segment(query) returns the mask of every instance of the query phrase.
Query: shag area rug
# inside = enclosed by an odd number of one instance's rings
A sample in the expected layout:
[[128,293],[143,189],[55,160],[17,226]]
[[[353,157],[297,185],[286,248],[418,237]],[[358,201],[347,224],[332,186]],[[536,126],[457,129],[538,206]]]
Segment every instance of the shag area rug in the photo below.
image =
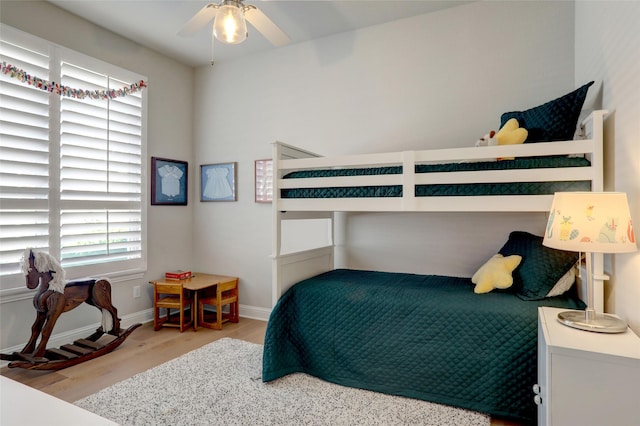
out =
[[229,338],[223,338],[75,402],[78,406],[123,425],[368,425],[490,425],[490,418],[485,414],[417,400],[335,385],[305,374],[295,374],[267,383],[261,382],[262,345]]

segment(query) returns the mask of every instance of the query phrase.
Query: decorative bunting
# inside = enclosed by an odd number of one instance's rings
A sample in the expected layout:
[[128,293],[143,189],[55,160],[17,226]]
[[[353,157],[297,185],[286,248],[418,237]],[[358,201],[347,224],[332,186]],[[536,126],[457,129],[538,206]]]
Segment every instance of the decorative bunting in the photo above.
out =
[[76,89],[30,75],[25,71],[5,62],[2,62],[0,72],[34,87],[45,91],[63,96],[80,99],[98,99],[102,100],[123,97],[137,92],[148,86],[147,82],[141,80],[128,86],[125,86],[119,89],[105,90],[90,90]]

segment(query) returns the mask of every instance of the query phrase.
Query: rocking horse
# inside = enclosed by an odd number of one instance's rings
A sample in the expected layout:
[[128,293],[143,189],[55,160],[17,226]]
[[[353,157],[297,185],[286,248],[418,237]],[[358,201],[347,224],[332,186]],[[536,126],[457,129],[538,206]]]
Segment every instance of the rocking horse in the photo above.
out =
[[[31,329],[31,337],[21,352],[9,355],[1,354],[2,360],[10,360],[9,367],[17,367],[40,370],[65,368],[110,352],[122,343],[139,324],[135,324],[126,330],[120,329],[120,320],[117,315],[117,310],[111,301],[111,283],[105,279],[89,279],[65,283],[65,273],[56,259],[48,253],[32,249],[26,249],[22,261],[22,269],[26,277],[26,286],[30,289],[37,289],[33,302],[37,315]],[[72,345],[64,345],[59,349],[47,349],[47,345],[56,322],[60,315],[77,307],[84,302],[100,309],[102,313],[102,324],[90,337],[78,340]],[[97,342],[105,333],[116,337],[106,344]],[[36,344],[39,336],[41,341]]]

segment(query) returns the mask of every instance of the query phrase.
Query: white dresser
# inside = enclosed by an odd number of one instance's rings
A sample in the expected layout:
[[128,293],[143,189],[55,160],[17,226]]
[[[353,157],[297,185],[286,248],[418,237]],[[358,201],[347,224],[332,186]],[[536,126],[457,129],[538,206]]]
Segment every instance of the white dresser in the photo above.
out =
[[633,426],[640,426],[640,338],[629,329],[624,333],[608,334],[577,330],[557,322],[557,313],[567,309],[541,307],[538,312],[538,385],[534,386],[535,400],[538,405],[538,424],[552,426],[590,425]]
[[8,378],[0,375],[0,425],[5,426],[108,426],[117,426],[117,423],[97,415],[72,404]]

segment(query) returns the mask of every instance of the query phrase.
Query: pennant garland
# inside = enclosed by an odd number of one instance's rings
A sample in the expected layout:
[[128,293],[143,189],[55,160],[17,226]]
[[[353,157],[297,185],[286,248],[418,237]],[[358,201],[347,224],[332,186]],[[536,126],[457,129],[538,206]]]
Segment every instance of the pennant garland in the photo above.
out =
[[125,86],[119,89],[105,90],[88,90],[76,89],[30,75],[25,71],[5,62],[2,62],[0,72],[36,88],[63,96],[80,99],[98,99],[102,100],[123,97],[137,92],[148,86],[147,82],[141,80],[128,86]]

